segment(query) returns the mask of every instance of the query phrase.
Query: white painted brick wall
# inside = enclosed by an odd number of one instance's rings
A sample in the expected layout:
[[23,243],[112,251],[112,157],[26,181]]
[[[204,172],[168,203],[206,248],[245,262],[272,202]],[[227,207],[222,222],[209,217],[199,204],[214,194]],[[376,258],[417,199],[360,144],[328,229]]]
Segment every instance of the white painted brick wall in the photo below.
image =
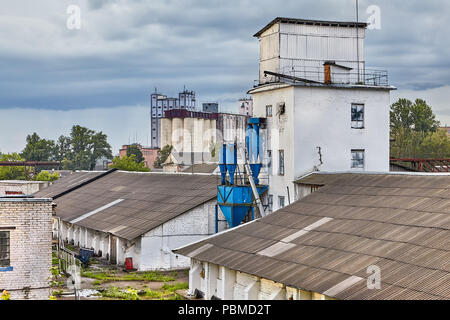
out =
[[13,271],[0,271],[0,290],[5,289],[10,292],[12,299],[48,299],[50,293],[49,284],[51,273],[50,269],[52,265],[52,204],[50,199],[26,199],[4,200],[0,199],[0,227],[6,228],[15,227],[15,229],[7,230],[10,231],[10,258]]

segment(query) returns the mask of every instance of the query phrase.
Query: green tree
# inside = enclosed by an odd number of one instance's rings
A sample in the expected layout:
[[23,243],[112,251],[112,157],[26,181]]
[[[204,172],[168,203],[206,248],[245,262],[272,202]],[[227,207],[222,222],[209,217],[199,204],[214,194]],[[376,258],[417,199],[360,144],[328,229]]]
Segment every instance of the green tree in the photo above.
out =
[[440,155],[442,156],[446,154],[446,144],[449,140],[444,133],[437,132],[440,124],[430,106],[423,99],[416,99],[415,102],[405,99],[400,99],[391,106],[391,137],[393,141],[391,144],[391,157],[398,158],[431,158]]
[[[3,167],[4,166],[0,167],[0,180],[26,180],[25,167],[21,166],[13,166]],[[5,162],[21,162],[26,161],[20,155],[16,153],[11,153],[13,154],[3,154],[0,159],[0,161]]]
[[63,135],[61,135],[56,142],[55,149],[54,160],[58,162],[59,162],[59,169],[62,169],[63,165],[63,161],[71,158],[72,155],[71,144],[70,138]]
[[150,169],[146,167],[145,166],[143,162],[136,162],[135,156],[134,154],[130,156],[124,156],[121,160],[120,156],[113,159],[113,164],[109,167],[124,171],[141,172],[150,172]]
[[111,147],[109,143],[107,141],[107,135],[102,132],[98,132],[100,133],[94,133],[91,139],[92,143],[92,152],[90,166],[90,170],[94,170],[95,167],[98,159],[105,158],[109,159],[113,158]]
[[55,149],[55,142],[52,140],[41,139],[37,133],[33,133],[32,135],[28,135],[26,139],[27,144],[25,148],[22,152],[21,155],[25,160],[30,161],[51,161],[54,159]]
[[77,170],[94,170],[97,160],[103,157],[112,158],[112,154],[111,147],[107,141],[107,136],[101,132],[97,133],[94,131],[87,128],[76,125],[71,129],[70,139],[72,147],[72,151],[71,156],[68,160],[72,161],[72,169]]
[[391,130],[394,134],[401,128],[418,132],[435,132],[440,124],[433,112],[431,107],[423,99],[416,99],[414,103],[407,99],[400,99],[391,106]]
[[172,152],[173,146],[167,145],[158,151],[158,155],[157,158],[154,163],[154,167],[157,168],[162,168],[163,165],[166,161]]
[[421,148],[420,152],[424,158],[432,158],[436,159],[441,158],[450,158],[450,140],[447,135],[444,131],[439,130],[437,131],[428,133],[426,137],[423,140],[420,147]]
[[134,144],[127,147],[127,156],[130,157],[131,155],[135,155],[135,161],[138,163],[140,163],[144,161],[144,158],[142,152],[137,145]]
[[52,174],[47,171],[42,171],[33,179],[36,181],[50,181],[52,182],[57,180],[61,177],[60,176],[58,172],[55,172]]

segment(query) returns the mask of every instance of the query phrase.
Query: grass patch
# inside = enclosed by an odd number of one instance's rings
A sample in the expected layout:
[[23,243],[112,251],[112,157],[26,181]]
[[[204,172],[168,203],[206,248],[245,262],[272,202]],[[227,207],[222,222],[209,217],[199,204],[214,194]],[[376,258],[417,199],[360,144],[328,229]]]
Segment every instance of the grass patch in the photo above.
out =
[[124,300],[140,300],[138,293],[138,291],[133,289],[121,290],[119,288],[115,287],[110,287],[110,288],[106,290],[101,293],[102,297],[106,298],[110,298]]
[[189,288],[189,284],[187,283],[177,283],[172,285],[166,284],[165,283],[161,289],[166,291],[173,292],[177,291],[178,290],[184,290]]
[[100,283],[115,281],[136,281],[159,282],[166,282],[173,281],[176,279],[170,276],[163,275],[157,272],[151,272],[133,273],[121,275],[117,275],[113,272],[109,273],[103,272],[96,272],[86,271],[82,272],[82,276],[94,279],[102,282]]
[[52,292],[52,296],[57,297],[58,297],[58,298],[62,296],[63,291],[61,290],[56,290],[58,291],[54,291]]
[[174,292],[163,290],[165,291],[156,291],[148,289],[146,289],[145,292],[144,297],[151,300],[183,300],[181,296]]
[[181,296],[176,293],[177,290],[187,289],[189,285],[187,284],[189,283],[177,283],[172,285],[166,284],[161,288],[161,290],[156,291],[148,289],[145,290],[145,292],[144,297],[153,300],[184,300]]

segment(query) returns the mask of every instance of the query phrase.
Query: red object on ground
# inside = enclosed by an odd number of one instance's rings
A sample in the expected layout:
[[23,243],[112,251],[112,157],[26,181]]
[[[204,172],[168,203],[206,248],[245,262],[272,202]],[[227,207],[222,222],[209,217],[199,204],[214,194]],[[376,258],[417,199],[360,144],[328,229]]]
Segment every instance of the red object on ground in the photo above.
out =
[[127,270],[131,270],[135,269],[133,267],[133,262],[131,257],[127,258],[126,257],[125,264],[125,269]]

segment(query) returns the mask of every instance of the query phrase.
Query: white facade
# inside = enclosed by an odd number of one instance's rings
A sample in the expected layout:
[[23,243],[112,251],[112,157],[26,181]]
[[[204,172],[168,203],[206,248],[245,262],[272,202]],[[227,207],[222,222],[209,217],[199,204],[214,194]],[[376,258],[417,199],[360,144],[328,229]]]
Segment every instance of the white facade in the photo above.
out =
[[196,289],[202,292],[205,300],[210,300],[213,296],[222,300],[264,300],[268,301],[273,300],[333,300],[333,299],[318,293],[301,290],[297,288],[287,286],[281,283],[277,283],[270,280],[254,276],[211,263],[198,261],[192,258],[189,279],[189,294],[194,295]]
[[[94,249],[96,254],[116,265],[124,265],[126,258],[133,258],[133,267],[139,271],[156,270],[176,270],[189,268],[190,264],[189,258],[174,254],[172,250],[206,238],[215,233],[215,208],[216,200],[211,200],[151,230],[132,241],[116,237],[111,234],[72,224],[65,222],[61,223],[62,240],[80,247]],[[219,231],[225,230],[227,226],[225,219],[219,210]]]
[[[314,171],[338,172],[356,170],[356,171],[389,172],[389,115],[390,97],[389,90],[377,90],[365,88],[339,88],[320,86],[270,85],[252,91],[254,102],[254,116],[267,118],[266,150],[271,151],[271,167],[269,171],[269,190],[268,194],[273,196],[273,210],[280,209],[280,197],[284,197],[285,206],[295,201],[295,180]],[[364,104],[364,129],[352,129],[351,112],[352,104]],[[352,169],[352,150],[364,150],[364,168]],[[284,175],[280,175],[280,150],[284,151]],[[272,108],[272,116],[267,117],[267,106]],[[284,104],[284,114],[277,114]]]
[[6,194],[15,195],[13,194],[20,195],[30,195],[36,193],[41,190],[49,186],[52,182],[31,181],[13,180],[5,180],[0,182],[0,195],[8,195]]
[[252,117],[253,115],[253,100],[251,99],[240,99],[238,102],[238,110],[239,114],[246,116]]

